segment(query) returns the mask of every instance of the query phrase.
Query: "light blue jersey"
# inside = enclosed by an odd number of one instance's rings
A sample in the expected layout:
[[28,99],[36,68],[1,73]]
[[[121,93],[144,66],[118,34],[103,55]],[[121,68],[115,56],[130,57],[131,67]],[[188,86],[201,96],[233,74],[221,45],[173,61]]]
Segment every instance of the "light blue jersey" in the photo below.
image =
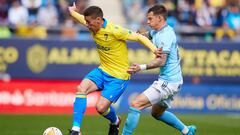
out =
[[168,55],[165,65],[162,67],[160,69],[159,79],[164,80],[171,83],[182,82],[182,75],[180,63],[180,59],[178,51],[178,47],[176,37],[174,30],[170,26],[166,25],[160,30],[151,30],[149,34],[152,39],[153,45],[154,43],[157,47],[158,48],[163,48],[163,52],[167,53]]

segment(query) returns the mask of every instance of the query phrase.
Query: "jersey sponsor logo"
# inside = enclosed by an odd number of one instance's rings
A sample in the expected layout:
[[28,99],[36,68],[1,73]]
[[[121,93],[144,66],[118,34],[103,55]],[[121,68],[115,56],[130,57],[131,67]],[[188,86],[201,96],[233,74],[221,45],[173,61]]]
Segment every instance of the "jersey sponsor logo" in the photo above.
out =
[[100,46],[102,45],[96,44],[97,49],[99,49],[105,51],[109,51],[110,49],[110,47]]

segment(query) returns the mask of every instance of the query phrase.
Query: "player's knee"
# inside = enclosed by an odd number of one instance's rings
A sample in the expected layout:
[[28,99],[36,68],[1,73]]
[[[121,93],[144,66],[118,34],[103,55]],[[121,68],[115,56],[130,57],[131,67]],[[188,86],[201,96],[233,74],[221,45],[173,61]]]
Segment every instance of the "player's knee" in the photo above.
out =
[[80,94],[87,94],[87,93],[86,89],[82,88],[81,85],[78,85],[77,88],[77,92]]
[[97,105],[96,108],[96,109],[99,114],[103,114],[108,110],[106,109],[109,109],[104,106]]

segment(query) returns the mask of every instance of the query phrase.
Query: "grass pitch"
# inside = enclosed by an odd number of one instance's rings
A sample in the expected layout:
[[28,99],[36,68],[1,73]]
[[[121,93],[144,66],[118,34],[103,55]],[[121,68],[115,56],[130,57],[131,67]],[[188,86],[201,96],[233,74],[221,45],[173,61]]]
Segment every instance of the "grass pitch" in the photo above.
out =
[[[71,127],[72,116],[68,115],[0,115],[0,135],[42,135],[43,131],[48,127],[53,126],[58,127],[62,131],[64,135],[68,135],[68,131],[67,129]],[[192,115],[188,114],[180,115],[179,113],[179,118],[187,124],[195,124],[197,127],[197,135],[240,135],[240,115],[204,115],[196,114]],[[167,125],[154,119],[147,114],[141,116],[139,125],[135,131],[134,135],[182,135],[178,131]],[[88,116],[84,117],[83,122],[82,129],[83,135],[107,135],[108,129],[108,121],[98,115],[99,116]],[[121,115],[123,122],[121,125],[121,130],[127,115]]]

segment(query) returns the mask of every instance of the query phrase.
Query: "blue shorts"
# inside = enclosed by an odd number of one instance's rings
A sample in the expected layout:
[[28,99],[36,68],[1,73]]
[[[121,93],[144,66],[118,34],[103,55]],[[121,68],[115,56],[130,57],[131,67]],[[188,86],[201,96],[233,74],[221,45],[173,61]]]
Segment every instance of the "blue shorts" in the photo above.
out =
[[93,70],[84,77],[92,81],[96,84],[98,88],[101,92],[101,96],[102,96],[106,98],[110,101],[115,103],[125,90],[129,82],[129,80],[124,80],[116,78],[110,75],[103,71],[99,68],[96,68]]

